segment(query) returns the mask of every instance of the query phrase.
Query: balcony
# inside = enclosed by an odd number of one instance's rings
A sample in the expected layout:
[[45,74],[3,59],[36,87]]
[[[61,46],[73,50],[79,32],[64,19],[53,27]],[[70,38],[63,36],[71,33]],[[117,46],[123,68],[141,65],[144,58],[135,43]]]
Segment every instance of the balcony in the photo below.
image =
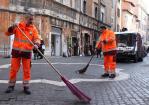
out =
[[136,9],[134,5],[131,5],[134,3],[128,2],[131,0],[125,0],[125,2],[123,2],[122,7],[123,12],[124,11],[128,11],[130,13],[134,15],[136,15],[135,9],[136,11]]
[[134,7],[136,6],[137,1],[135,0],[124,0],[124,2],[128,2],[130,4]]

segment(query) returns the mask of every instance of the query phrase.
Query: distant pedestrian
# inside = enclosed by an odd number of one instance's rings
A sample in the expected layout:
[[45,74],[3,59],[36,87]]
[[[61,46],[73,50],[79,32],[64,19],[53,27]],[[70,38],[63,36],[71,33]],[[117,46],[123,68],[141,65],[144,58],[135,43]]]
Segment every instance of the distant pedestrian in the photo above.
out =
[[99,55],[100,57],[101,59],[101,52],[102,52],[101,48],[98,49],[97,47],[96,51],[97,59]]
[[[39,49],[44,56],[45,47],[45,44],[43,40],[42,39],[39,47]],[[38,55],[39,59],[43,59],[43,57],[38,51]]]
[[34,48],[33,51],[34,56],[34,60],[37,60],[38,58],[38,52],[36,48]]
[[104,74],[101,76],[104,77],[115,78],[116,76],[115,70],[116,68],[116,37],[113,31],[112,31],[108,29],[104,26],[101,26],[100,29],[101,29],[101,33],[102,33],[99,38],[99,39],[96,44],[96,48],[102,48],[102,50],[104,57]]

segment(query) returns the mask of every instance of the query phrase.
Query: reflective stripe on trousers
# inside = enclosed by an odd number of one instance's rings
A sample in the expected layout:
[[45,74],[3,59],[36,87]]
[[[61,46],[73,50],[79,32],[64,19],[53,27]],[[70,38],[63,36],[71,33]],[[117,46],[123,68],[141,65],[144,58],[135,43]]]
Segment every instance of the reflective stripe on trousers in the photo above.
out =
[[9,80],[9,86],[15,86],[16,80]]

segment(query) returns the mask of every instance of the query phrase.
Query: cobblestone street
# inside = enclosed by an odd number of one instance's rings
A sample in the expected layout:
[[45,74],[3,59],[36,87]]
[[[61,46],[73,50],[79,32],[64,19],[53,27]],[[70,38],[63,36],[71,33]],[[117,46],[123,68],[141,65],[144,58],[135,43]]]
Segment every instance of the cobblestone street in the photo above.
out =
[[31,86],[32,95],[25,95],[22,91],[22,86],[21,82],[22,76],[20,70],[18,77],[18,84],[17,84],[14,92],[10,94],[5,94],[4,92],[7,87],[8,74],[9,68],[9,59],[2,59],[0,69],[0,105],[148,105],[149,101],[149,78],[148,71],[149,63],[148,61],[149,57],[144,58],[144,62],[134,63],[129,62],[129,63],[124,62],[122,63],[118,63],[117,70],[117,77],[114,79],[101,79],[100,76],[103,72],[103,67],[102,63],[103,61],[98,59],[94,57],[94,58],[86,73],[82,75],[74,73],[75,71],[85,66],[86,62],[88,61],[89,57],[74,57],[68,58],[56,57],[52,57],[51,60],[53,65],[73,83],[86,93],[86,94],[92,98],[92,101],[89,103],[83,103],[79,101],[59,79],[54,72],[50,68],[50,72],[48,66],[44,60],[37,60],[32,62],[32,75]]

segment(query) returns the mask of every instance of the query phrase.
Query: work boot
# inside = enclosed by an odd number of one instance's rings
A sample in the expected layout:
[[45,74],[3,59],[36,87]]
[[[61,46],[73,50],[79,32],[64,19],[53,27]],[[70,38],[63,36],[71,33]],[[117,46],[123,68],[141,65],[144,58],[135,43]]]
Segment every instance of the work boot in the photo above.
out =
[[5,92],[6,93],[12,93],[14,90],[14,86],[8,86],[8,87]]
[[100,76],[102,77],[106,78],[104,77],[109,77],[109,74],[108,73],[104,73],[104,74]]
[[31,93],[29,89],[29,87],[24,87],[24,93],[28,95],[32,94]]
[[116,77],[116,74],[111,74],[110,73],[109,78],[113,78],[112,79]]

